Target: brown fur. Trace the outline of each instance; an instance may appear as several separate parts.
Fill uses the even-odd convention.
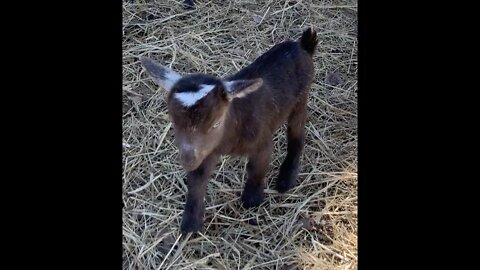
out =
[[[286,192],[295,185],[304,143],[304,129],[306,118],[306,106],[309,88],[314,76],[312,57],[317,41],[315,32],[309,29],[304,32],[300,41],[289,41],[276,45],[251,64],[230,77],[223,79],[203,74],[195,74],[184,77],[177,81],[170,90],[168,101],[168,109],[174,125],[176,140],[179,150],[181,163],[188,172],[187,177],[188,192],[186,205],[181,227],[182,232],[200,231],[203,225],[204,201],[208,179],[220,156],[225,154],[247,156],[249,160],[247,166],[248,178],[241,199],[245,207],[252,207],[260,205],[264,198],[265,175],[268,171],[273,147],[272,135],[284,122],[288,123],[288,144],[287,155],[281,166],[277,181],[277,191]],[[215,85],[214,89],[192,106],[187,107],[174,97],[176,93],[195,92],[204,84]],[[160,69],[159,75],[155,78],[161,77],[161,66],[156,66],[151,70]]]

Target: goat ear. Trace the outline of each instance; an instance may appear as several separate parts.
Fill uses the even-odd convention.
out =
[[[229,100],[233,100],[235,98],[241,98],[257,90],[262,86],[263,82],[264,81],[260,78],[256,79],[250,80],[242,80],[228,81],[224,83],[225,87],[225,91]]]
[[[165,90],[170,91],[173,86],[178,80],[182,78],[182,76],[176,72],[148,58],[142,57],[140,60],[142,65],[149,75],[157,84],[165,89]]]

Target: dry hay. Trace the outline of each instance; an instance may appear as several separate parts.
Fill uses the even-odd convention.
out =
[[[196,1],[195,10],[183,10],[182,1],[132,1],[123,2],[123,163],[123,199],[124,203],[123,226],[123,269],[298,269],[357,269],[357,28],[356,1],[252,1]],[[287,39],[296,39],[307,26],[314,26],[321,41],[315,56],[316,77],[312,87],[308,105],[309,119],[306,128],[307,139],[298,185],[284,196],[274,190],[273,180],[284,157],[286,148],[285,127],[276,133],[271,169],[268,175],[265,201],[258,209],[244,210],[240,204],[239,196],[246,178],[246,158],[225,157],[217,167],[208,186],[205,232],[199,235],[180,235],[179,229],[186,192],[185,173],[177,162],[177,152],[166,110],[165,93],[150,80],[140,66],[139,56],[148,56],[172,67],[182,73],[202,72],[222,76],[239,70],[275,44]]]

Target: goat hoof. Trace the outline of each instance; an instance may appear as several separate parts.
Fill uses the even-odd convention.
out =
[[[288,178],[279,178],[277,181],[277,183],[276,188],[278,192],[283,193],[287,192],[289,190],[295,186],[295,181]]]
[[[264,193],[262,188],[260,191],[244,191],[244,192],[241,197],[241,200],[244,208],[250,208],[258,206],[263,202],[264,198]]]
[[[191,216],[184,216],[181,223],[180,230],[182,233],[197,232],[201,231],[203,228],[203,222],[202,218],[198,218]]]
[[[182,233],[197,232],[201,231],[203,227],[203,222],[189,221],[183,222],[183,220],[180,229],[180,230]]]
[[[276,190],[281,193],[284,193],[288,191],[296,185],[297,178],[298,174],[298,167],[293,167],[287,163],[283,163],[281,168],[277,179],[276,180]]]

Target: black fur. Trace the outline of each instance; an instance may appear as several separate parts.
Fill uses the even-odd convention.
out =
[[[301,39],[301,43],[303,48],[311,55],[313,55],[316,47],[318,43],[317,36],[316,32],[311,28],[310,28],[303,32]]]

